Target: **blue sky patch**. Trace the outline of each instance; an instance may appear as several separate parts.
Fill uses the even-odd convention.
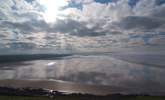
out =
[[[27,1],[29,3],[33,2],[35,0],[24,0]]]
[[[95,0],[96,2],[103,3],[108,3],[114,1],[112,0]]]
[[[128,3],[131,7],[134,7],[137,3],[139,0],[129,0]]]
[[[62,9],[73,8],[81,9],[82,11],[83,7],[83,4],[79,3],[77,3],[74,1],[70,1],[68,5],[64,7],[62,7]]]

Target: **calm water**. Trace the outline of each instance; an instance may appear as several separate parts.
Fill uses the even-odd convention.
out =
[[[131,55],[127,54],[123,55],[119,54],[105,54],[103,55],[78,55],[67,57],[63,59],[55,60],[41,60],[27,61],[16,63],[0,64],[0,81],[1,79],[0,85],[4,85],[8,83],[13,84],[18,86],[18,82],[20,86],[28,86],[23,80],[37,80],[38,83],[29,82],[29,86],[39,87],[36,84],[44,83],[40,87],[56,89],[60,90],[60,88],[64,91],[75,91],[82,92],[80,91],[94,93],[94,91],[99,94],[99,93],[106,94],[115,92],[130,93],[136,93],[159,94],[165,94],[165,56],[161,55]],[[62,86],[56,87],[57,83],[63,84]],[[62,88],[62,87],[67,85],[71,88]],[[10,81],[6,81],[6,79],[10,79]],[[13,81],[18,79],[19,81]],[[76,89],[73,88],[78,88]],[[82,90],[85,89],[87,90]]]

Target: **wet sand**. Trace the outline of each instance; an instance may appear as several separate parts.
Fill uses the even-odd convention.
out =
[[[150,55],[123,55],[118,55],[81,55],[77,55],[69,57],[65,57],[57,60],[57,59],[38,60],[18,62],[8,63],[4,63],[0,64],[0,86],[15,87],[21,88],[23,87],[42,88],[61,91],[68,92],[74,92],[87,93],[101,95],[111,94],[115,93],[130,94],[138,94],[161,95],[165,95],[165,85],[164,74],[165,70],[163,66],[164,62],[163,61],[164,56],[154,55],[156,56]],[[61,79],[63,81],[57,81]],[[160,64],[157,66],[155,65]],[[144,62],[141,61],[146,61]]]
[[[23,88],[27,87],[36,88],[41,88],[53,90],[64,92],[71,93],[86,93],[98,95],[104,95],[118,93],[120,92],[121,93],[125,91],[126,89],[126,88],[106,86],[100,85],[91,85],[75,83],[69,82],[59,81],[55,81],[39,80],[0,80],[0,86],[2,87],[6,87]]]

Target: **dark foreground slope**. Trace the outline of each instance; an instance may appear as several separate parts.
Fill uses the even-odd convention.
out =
[[[108,98],[102,97],[91,97],[93,98],[84,96],[83,97],[81,96],[57,96],[52,98],[48,97],[38,97],[22,96],[0,96],[0,100],[165,100],[165,97],[160,97],[144,96],[130,96],[114,97],[106,97]]]
[[[24,88],[14,88],[4,87],[0,87],[0,100],[165,100],[165,97],[163,96],[157,96],[141,95],[128,95],[114,94],[101,96],[99,95],[84,94],[76,93],[69,93],[63,92],[53,91],[42,89]]]

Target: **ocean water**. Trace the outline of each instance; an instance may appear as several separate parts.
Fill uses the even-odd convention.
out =
[[[157,55],[147,54],[149,55],[141,54],[114,54],[108,53],[106,54],[98,54],[100,55],[91,54],[83,55],[83,54],[67,56],[60,59],[42,60],[24,61],[8,63],[4,63],[0,64],[0,85],[10,85],[15,86],[19,84],[21,86],[29,86],[38,87],[38,84],[44,83],[41,85],[39,87],[50,88],[60,90],[60,87],[64,91],[69,91],[86,92],[100,94],[118,93],[135,94],[153,94],[160,95],[165,93],[165,55]],[[30,82],[32,81],[38,81],[38,83]],[[68,87],[67,86],[72,88],[64,88],[64,86]],[[57,85],[58,82],[58,88],[53,85]],[[64,85],[59,86],[59,83]],[[29,82],[23,82],[26,80]]]

